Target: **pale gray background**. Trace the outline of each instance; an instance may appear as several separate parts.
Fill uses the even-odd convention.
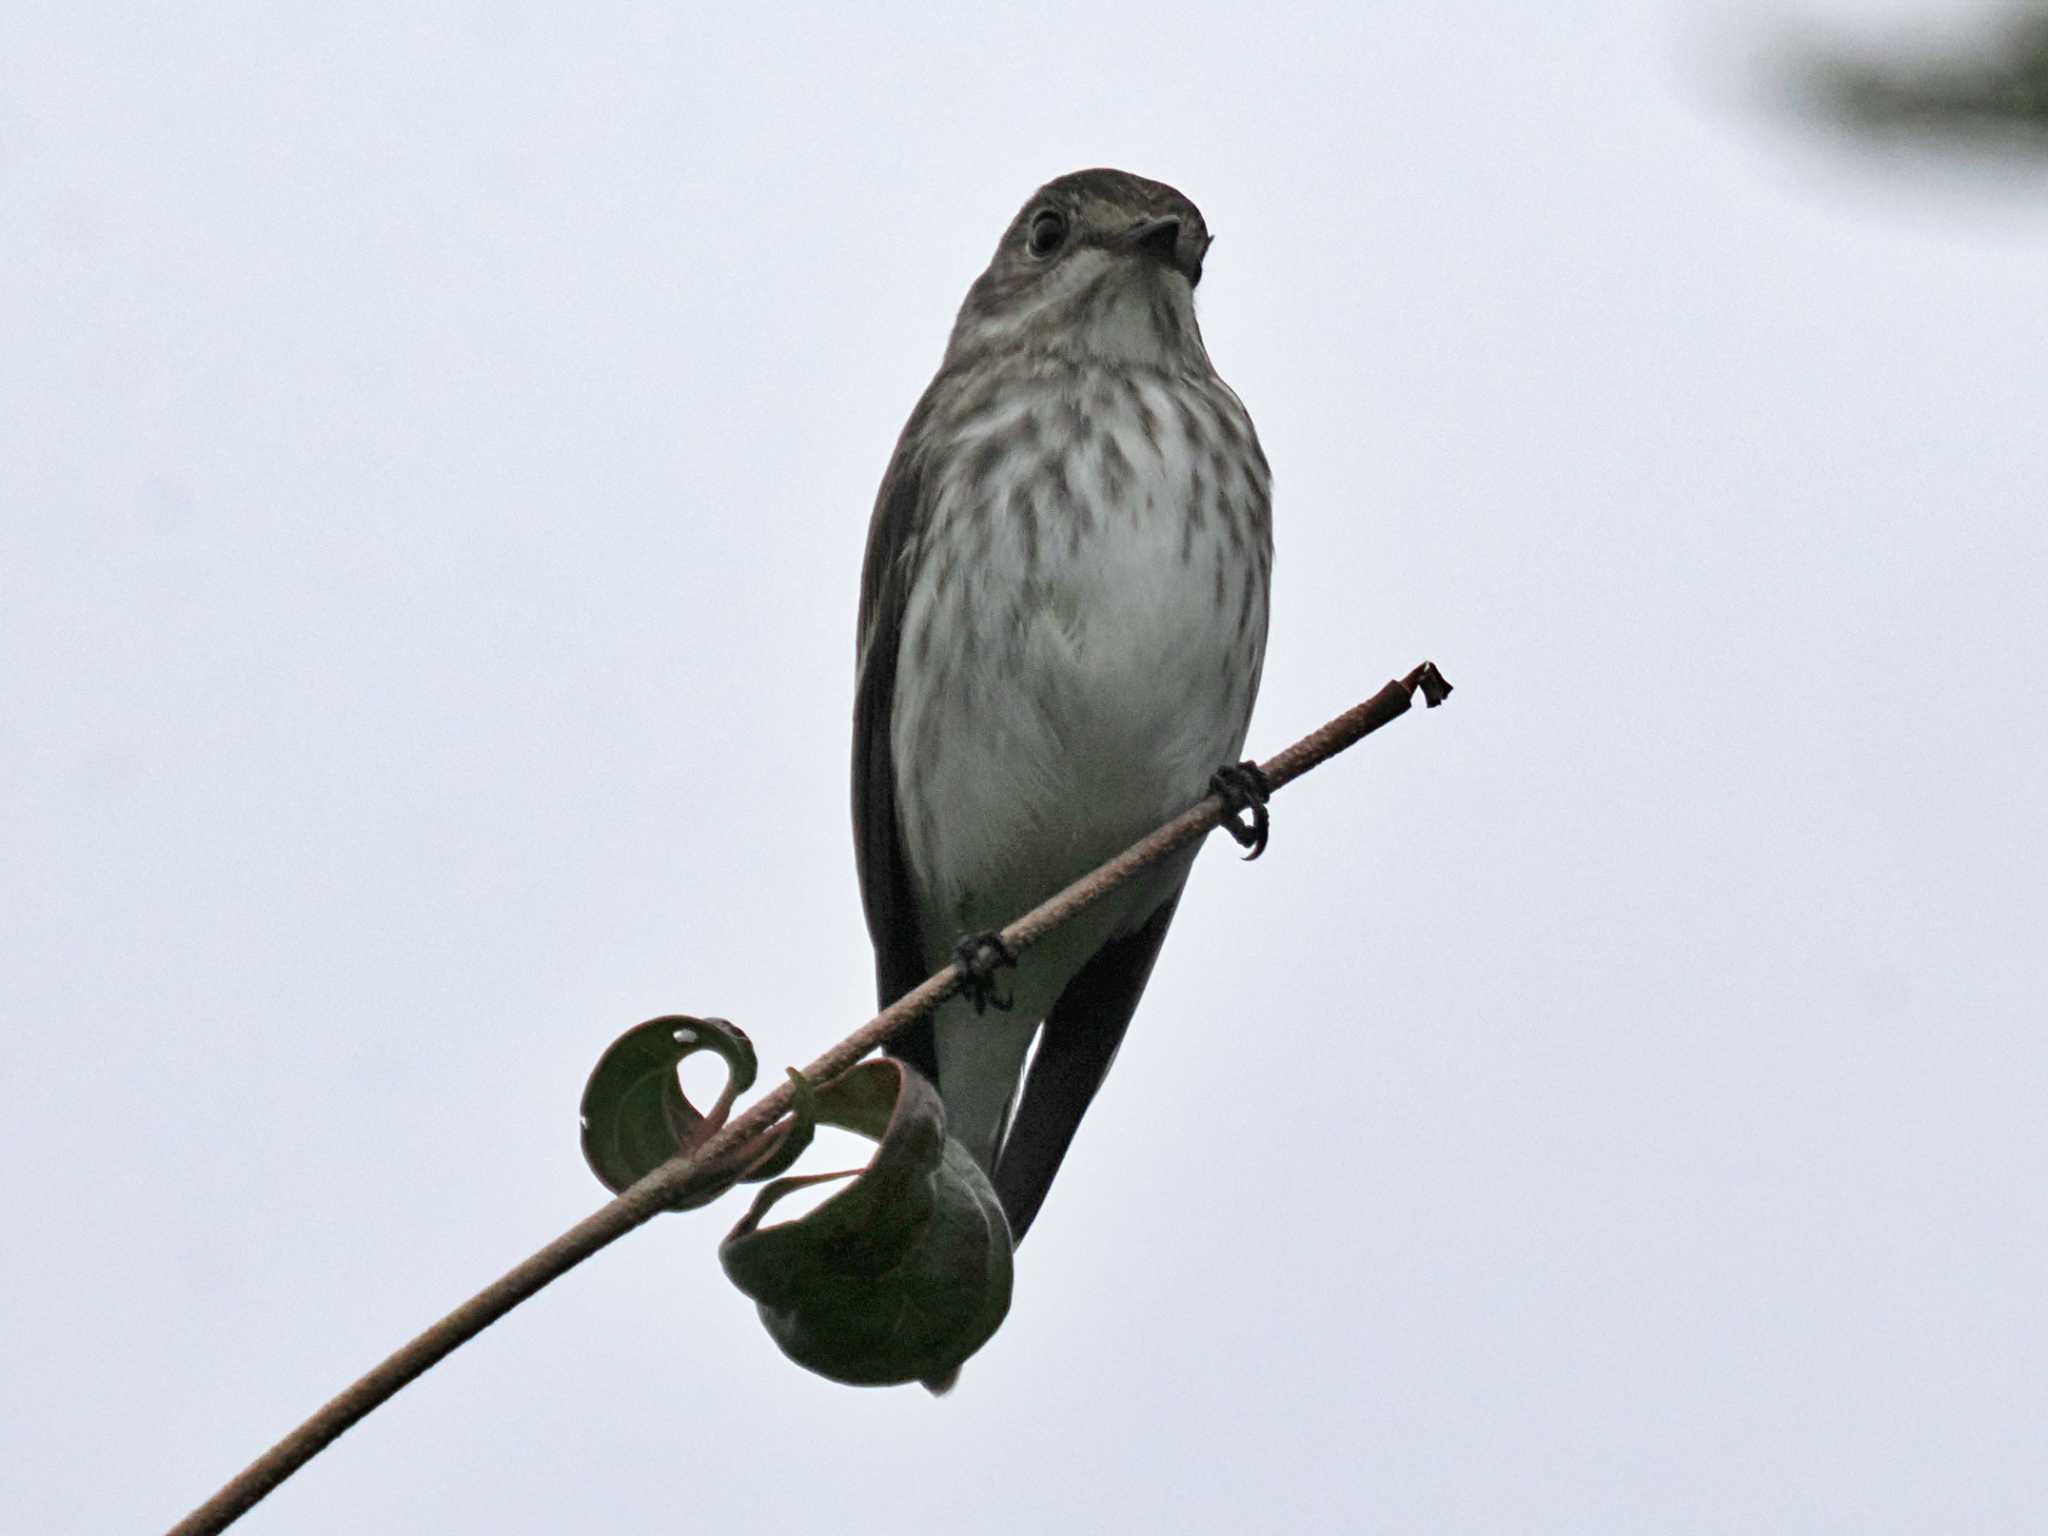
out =
[[[732,1209],[659,1222],[530,1305],[353,1433],[247,1521],[250,1532],[565,1530],[2021,1530],[2048,1519],[2043,833],[2048,172],[1861,153],[1752,108],[1739,56],[1749,14],[1691,4],[1349,7],[1317,17],[1186,6],[1042,8],[1004,20],[871,5],[741,19],[685,9],[11,7],[0,49],[0,1004],[5,1023],[0,1509],[20,1532],[140,1532],[168,1523],[364,1365],[600,1200],[574,1143],[582,1075],[619,1028],[669,1009],[730,1014],[780,1063],[804,1060],[869,1012],[844,786],[857,565],[873,488],[967,284],[1033,185],[1096,162],[1173,180],[1220,231],[1201,305],[1212,354],[1254,411],[1278,478],[1276,621],[1253,747],[1266,753],[1430,655],[1460,691],[1285,794],[1263,864],[1209,851],[1120,1065],[1021,1261],[1015,1313],[950,1400],[834,1387],[783,1362],[712,1258]]]

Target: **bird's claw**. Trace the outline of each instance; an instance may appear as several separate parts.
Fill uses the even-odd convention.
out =
[[[953,958],[963,977],[963,990],[979,1015],[991,1006],[1000,1012],[1010,1011],[1015,997],[998,997],[995,993],[994,975],[997,970],[1016,966],[1018,959],[1016,950],[996,930],[964,935],[954,947]]]
[[[1210,789],[1222,799],[1227,814],[1220,824],[1240,846],[1250,850],[1245,855],[1246,862],[1257,858],[1266,850],[1270,827],[1266,805],[1272,787],[1257,762],[1247,760],[1219,768],[1211,778]]]

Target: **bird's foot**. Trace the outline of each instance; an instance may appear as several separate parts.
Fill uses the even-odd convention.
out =
[[[954,947],[953,957],[963,976],[963,990],[979,1015],[992,1006],[998,1011],[1009,1011],[1013,1005],[1014,997],[998,997],[995,993],[994,975],[999,969],[1014,968],[1018,961],[1017,951],[996,930],[964,935]]]
[[[1244,856],[1247,861],[1258,858],[1266,849],[1269,833],[1269,819],[1266,804],[1271,792],[1271,785],[1257,763],[1248,760],[1219,768],[1210,780],[1210,790],[1222,798],[1227,814],[1220,824],[1240,846],[1251,850]]]

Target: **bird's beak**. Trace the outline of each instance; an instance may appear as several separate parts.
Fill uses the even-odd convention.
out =
[[[1125,233],[1123,242],[1127,248],[1152,254],[1184,274],[1192,286],[1200,282],[1203,258],[1210,242],[1208,238],[1184,226],[1179,217],[1165,216],[1140,222]]]

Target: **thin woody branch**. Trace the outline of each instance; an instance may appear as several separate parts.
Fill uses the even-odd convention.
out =
[[[686,1192],[725,1180],[756,1157],[765,1139],[792,1107],[793,1090],[786,1081],[766,1092],[694,1151],[663,1164],[431,1325],[332,1398],[173,1528],[169,1536],[208,1536],[221,1532],[356,1422],[493,1322],[586,1259],[670,1207]],[[1208,834],[1230,814],[1221,796],[1213,794],[1004,928],[1002,938],[1020,953],[1166,856]],[[1433,708],[1452,691],[1433,663],[1426,663],[1259,765],[1272,789],[1282,787],[1408,711],[1418,690]],[[958,991],[967,982],[958,964],[936,973],[802,1069],[815,1084],[835,1078]]]

